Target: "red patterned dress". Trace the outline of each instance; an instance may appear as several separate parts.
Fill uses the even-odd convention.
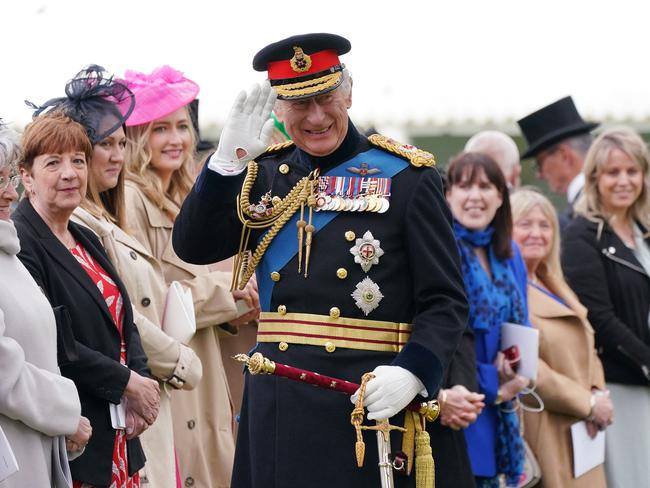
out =
[[[103,297],[119,332],[121,341],[120,364],[126,364],[126,345],[123,334],[123,321],[124,317],[123,300],[120,292],[115,283],[106,272],[82,246],[79,242],[70,251],[96,285]],[[128,476],[127,441],[124,429],[116,431],[113,455],[111,483],[108,488],[140,488],[139,473],[135,473],[133,477]],[[94,488],[93,485],[78,481],[73,481],[73,488]]]

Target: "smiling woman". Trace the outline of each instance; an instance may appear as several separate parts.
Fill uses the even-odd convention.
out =
[[[247,323],[259,314],[259,305],[256,290],[250,285],[247,290],[230,292],[230,274],[211,270],[208,266],[191,265],[181,260],[172,249],[171,236],[174,221],[193,183],[194,150],[196,141],[187,106],[197,95],[200,87],[175,70],[166,65],[150,74],[127,71],[125,81],[136,96],[136,106],[132,115],[127,121],[127,145],[126,162],[128,170],[125,192],[129,229],[157,262],[168,282],[176,280],[192,291],[198,330],[188,345],[197,353],[203,364],[204,379],[194,390],[172,395],[174,432],[180,471],[186,486],[194,485],[209,488],[229,486],[234,454],[233,415],[229,391],[222,360],[219,336],[239,325]],[[235,299],[246,300],[249,311],[239,318]]]
[[[611,128],[599,135],[591,146],[585,161],[585,188],[575,207],[578,217],[566,229],[563,245],[562,264],[569,283],[589,311],[589,319],[594,329],[607,383],[616,412],[616,421],[607,431],[605,467],[609,486],[643,486],[650,477],[650,469],[646,454],[650,449],[650,438],[632,434],[650,429],[650,204],[650,152],[641,137],[630,128]]]
[[[144,455],[137,436],[156,420],[159,406],[159,384],[151,379],[137,329],[133,322],[132,306],[125,288],[95,234],[90,230],[69,220],[86,195],[88,171],[87,163],[93,154],[89,131],[58,109],[36,117],[22,135],[23,155],[20,168],[28,198],[23,200],[13,216],[21,245],[19,257],[59,315],[57,326],[61,335],[70,338],[71,348],[58,354],[62,374],[74,382],[79,392],[82,414],[90,419],[94,433],[83,455],[70,463],[74,488],[112,485],[118,488],[137,488],[139,484],[138,470],[144,465]],[[126,426],[121,426],[109,416],[110,405],[125,404]]]
[[[605,387],[602,365],[595,350],[593,330],[587,318],[587,311],[565,281],[560,265],[559,250],[559,223],[554,207],[546,197],[537,191],[523,188],[511,196],[514,226],[513,238],[519,245],[529,273],[528,297],[529,315],[533,326],[540,331],[539,365],[536,390],[546,407],[541,413],[524,411],[525,437],[540,464],[545,487],[594,488],[606,486],[604,469],[602,465],[577,478],[573,477],[571,438],[568,434],[571,425],[581,420],[586,421],[589,434],[594,437],[599,430],[605,430],[613,421],[613,406]]]
[[[478,382],[480,393],[485,394],[485,406],[475,422],[467,427],[465,434],[473,473],[478,488],[498,487],[502,476],[506,478],[507,486],[515,486],[523,470],[523,444],[519,431],[519,421],[510,402],[529,384],[529,379],[515,373],[500,351],[501,325],[506,322],[528,325],[525,289],[525,271],[521,256],[512,241],[512,221],[506,181],[498,165],[488,156],[478,153],[463,153],[452,161],[448,170],[448,186],[446,194],[454,219],[454,230],[460,254],[464,281],[470,307],[468,327],[474,332]]]

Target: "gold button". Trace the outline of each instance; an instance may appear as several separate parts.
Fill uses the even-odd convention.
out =
[[[346,240],[351,242],[355,240],[356,236],[356,234],[352,231],[347,231],[346,233],[345,231],[345,236]]]
[[[334,343],[328,341],[328,342],[325,343],[325,350],[329,353],[331,353],[335,351],[336,349],[336,347]]]
[[[285,305],[279,305],[277,310],[279,314],[284,315],[287,313],[287,309]]]
[[[272,205],[274,206],[278,206],[282,201],[282,200],[279,196],[275,195],[277,196],[273,196],[272,201]]]
[[[275,271],[274,271],[270,273],[270,278],[271,276],[272,281],[276,282],[280,281],[281,276],[279,272]]]
[[[283,352],[287,350],[289,346],[286,342],[280,342],[278,346],[279,350]]]
[[[340,309],[337,307],[332,307],[329,312],[330,317],[335,319],[340,317]]]
[[[289,173],[290,168],[289,167],[286,163],[284,163],[280,165],[279,168],[280,173],[285,175]]]
[[[344,268],[339,268],[336,273],[337,277],[340,279],[344,279],[347,277],[348,273],[346,269]]]

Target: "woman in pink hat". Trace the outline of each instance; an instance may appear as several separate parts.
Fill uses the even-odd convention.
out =
[[[173,392],[172,403],[174,418],[174,433],[182,481],[187,486],[221,488],[229,486],[234,454],[233,415],[229,390],[222,360],[219,336],[236,331],[236,327],[256,318],[259,313],[259,300],[253,286],[243,291],[230,292],[230,274],[214,271],[207,267],[187,264],[177,257],[172,247],[171,237],[173,224],[183,201],[193,185],[194,152],[196,137],[192,127],[188,106],[198,93],[198,85],[170,67],[165,65],[149,74],[127,71],[125,81],[136,97],[135,109],[127,122],[127,180],[125,190],[127,217],[132,233],[159,260],[167,281],[177,280],[192,291],[196,316],[197,331],[189,344],[202,360],[204,376],[200,385],[192,391]],[[235,303],[242,299],[250,311],[241,316]]]

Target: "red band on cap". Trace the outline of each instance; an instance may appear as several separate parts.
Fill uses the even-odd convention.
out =
[[[275,61],[268,63],[268,79],[271,80],[293,78],[300,77],[326,70],[341,63],[340,62],[336,50],[323,50],[309,55],[312,62],[310,69],[304,72],[295,72],[292,68],[289,60]]]

